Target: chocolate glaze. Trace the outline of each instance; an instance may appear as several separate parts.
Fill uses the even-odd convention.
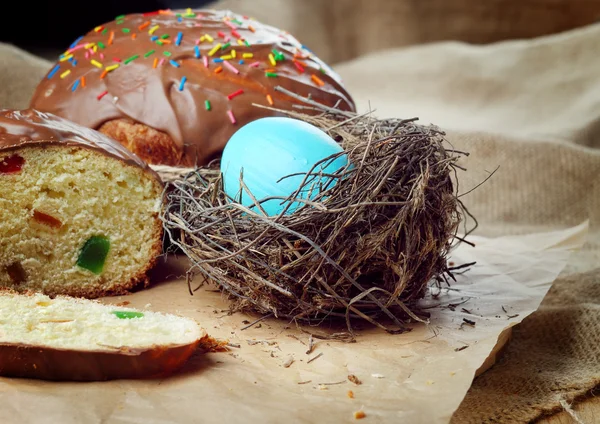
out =
[[[289,110],[298,100],[276,91],[274,87],[279,86],[325,105],[351,111],[355,110],[354,102],[342,85],[340,78],[323,62],[287,33],[228,11],[200,10],[180,10],[128,15],[94,29],[73,44],[41,81],[31,101],[31,107],[56,114],[88,127],[98,129],[104,122],[122,118],[129,119],[168,134],[186,158],[197,158],[196,163],[201,165],[220,153],[230,136],[241,126],[255,119],[277,114],[252,104],[269,105],[267,95],[272,96],[274,108]],[[214,63],[223,56],[232,56],[235,49],[235,56],[226,61],[240,73],[235,73],[226,63]],[[210,52],[219,42],[223,47],[229,41],[230,46],[218,50],[211,57]],[[229,95],[241,89],[245,92],[230,99]],[[278,76],[270,77],[265,74],[271,68]],[[236,123],[232,124],[228,111],[233,113]],[[210,111],[204,106],[207,99],[211,105]],[[276,61],[276,65],[271,64],[270,53]],[[220,65],[223,72],[214,73]],[[180,88],[183,76],[187,80]],[[162,163],[157,157],[152,163]],[[116,69],[104,70],[118,64]],[[209,61],[207,68],[203,57]],[[96,98],[106,92],[101,99]]]
[[[118,159],[132,165],[138,166],[154,174],[145,162],[115,141],[94,130],[79,125],[49,113],[40,112],[32,109],[28,109],[20,111],[16,110],[5,109],[0,111],[0,160],[3,153],[27,145],[65,144],[90,148]]]

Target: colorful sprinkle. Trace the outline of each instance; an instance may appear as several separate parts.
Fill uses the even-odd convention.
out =
[[[177,68],[181,67],[180,66],[180,64],[173,60],[170,60],[169,63],[173,66]]]
[[[243,53],[242,57],[245,58],[253,58],[253,53]]]
[[[272,53],[269,53],[269,60],[272,66],[276,66],[277,63],[276,62],[274,57]]]
[[[97,99],[100,100],[107,94],[108,94],[108,91],[105,91],[103,92],[97,96]]]
[[[156,68],[158,63],[158,58],[155,58],[153,64],[153,68]]]
[[[224,62],[224,59],[222,58],[215,58],[214,60],[213,58],[213,63],[220,63]]]
[[[232,49],[231,52],[231,56],[234,58],[236,58],[236,53],[235,49]]]
[[[134,33],[131,35],[131,39],[134,40],[135,40],[137,35],[138,34]]]
[[[278,75],[277,73],[271,72],[267,72],[264,74],[268,77],[277,77]]]
[[[238,63],[241,65],[243,65],[245,62],[242,58]]]
[[[239,70],[236,68],[230,63],[226,61],[225,60],[224,64],[229,70],[235,74],[239,74]]]
[[[253,63],[248,66],[250,67],[258,67],[260,66],[260,62],[253,62]]]
[[[63,62],[68,60],[72,58],[74,56],[71,54],[68,55],[63,57],[59,60],[59,62]]]
[[[62,79],[69,75],[71,72],[71,70],[67,70],[61,74],[60,77]]]
[[[146,58],[153,54],[154,52],[155,54],[155,50],[152,50],[148,51],[148,52],[144,54],[145,59]]]
[[[78,38],[71,44],[69,48],[72,49],[77,46],[77,45],[83,38],[83,36],[81,36]]]
[[[93,30],[96,32],[98,32],[102,30],[103,28],[103,26],[98,26]]]
[[[231,55],[223,55],[225,56],[221,56],[220,59],[225,60],[223,61],[228,60],[234,59],[233,58],[233,56]]]
[[[83,44],[82,44],[81,44],[74,46],[75,47],[69,49],[66,53],[71,53],[78,50],[85,47],[84,46]]]
[[[157,36],[153,36],[149,39],[152,41],[155,41],[159,39],[159,37]]]
[[[211,104],[209,100],[205,100],[205,107],[207,111],[210,111],[211,109]]]
[[[81,79],[81,84],[82,88],[84,88],[86,84],[85,82],[86,80],[85,81],[85,76],[82,76]]]
[[[125,15],[120,15],[116,17],[115,20],[121,20],[125,18]]]
[[[212,56],[221,48],[221,44],[219,43],[213,47],[209,52],[208,55],[210,56]]]
[[[235,116],[234,115],[232,111],[228,109],[227,114],[232,124],[235,124],[236,122]]]
[[[273,100],[271,96],[272,95],[267,95],[266,97],[269,104],[272,105],[274,104]]]
[[[243,89],[240,89],[232,93],[227,96],[229,100],[231,100],[235,97],[240,95],[244,93]]]
[[[108,45],[111,45],[113,41],[114,37],[114,31],[111,31],[109,37],[108,41],[107,42]]]
[[[228,42],[219,48],[221,48],[221,50],[225,50],[226,48],[230,47],[231,43]]]
[[[139,57],[139,55],[136,55],[132,56],[124,61],[125,64],[127,64],[131,62]]]
[[[208,34],[206,34],[203,36],[207,38],[205,39],[212,43],[214,40],[214,38]]]
[[[117,64],[116,64],[109,66],[104,69],[109,72],[114,70],[118,68],[121,65]]]
[[[299,63],[295,61],[293,62],[296,67],[300,73],[303,73],[305,70],[300,63]]]
[[[122,28],[122,32],[125,33],[129,33],[130,31],[130,29],[128,28]]]
[[[100,42],[98,42],[98,46],[103,49],[106,47],[104,43]]]
[[[78,87],[80,83],[80,79],[76,80],[71,89],[72,92],[74,92]]]
[[[221,31],[218,31],[217,34],[219,37],[224,38],[226,37],[226,34]]]
[[[105,71],[104,69],[100,76],[100,79],[104,79],[107,74],[108,74],[108,70],[105,69]]]
[[[138,26],[138,28],[140,31],[145,29],[146,28],[150,25],[150,21],[147,21],[142,24]]]
[[[195,57],[198,58],[202,57],[201,56],[200,51],[198,46],[196,45],[194,49],[195,53]]]
[[[113,61],[120,63],[122,62],[122,60],[118,58],[113,58]]]
[[[102,68],[103,66],[103,64],[99,62],[94,59],[93,59],[89,62],[93,65],[99,68]]]
[[[179,87],[179,91],[183,91],[185,83],[187,79],[187,77],[185,76],[183,76],[180,83]]]
[[[254,27],[250,25],[249,24],[248,28],[250,31],[254,33],[256,31]]]
[[[222,72],[223,69],[222,66],[219,66],[219,67],[215,69],[214,73],[218,74],[218,73]]]
[[[151,36],[159,27],[159,25],[156,25],[152,27],[148,32]]]
[[[325,85],[325,83],[319,78],[315,75],[314,74],[310,76],[313,81],[314,82],[321,87]]]
[[[163,51],[163,55],[165,55],[165,56],[169,57],[173,54],[171,52],[167,51]]]
[[[164,58],[161,58],[158,63],[158,66],[162,66],[164,64],[165,60]]]
[[[183,35],[183,33],[182,32],[178,32],[178,33],[175,43],[178,47],[179,46],[181,42]]]
[[[231,31],[231,33],[235,38],[240,39],[241,39],[241,36],[238,31],[234,29],[234,30]]]
[[[203,62],[205,67],[208,68],[209,66],[208,58],[207,56],[203,56]]]
[[[164,40],[165,40],[169,38],[169,35],[167,34],[163,34],[160,38]]]
[[[237,40],[237,41],[240,46],[243,46],[244,44],[242,40],[240,39]]]

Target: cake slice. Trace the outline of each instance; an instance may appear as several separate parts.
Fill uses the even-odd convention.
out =
[[[0,292],[0,376],[52,380],[91,381],[119,379],[163,377],[173,373],[184,364],[195,351],[202,339],[208,337],[202,328],[194,320],[168,314],[105,305],[93,300],[57,296],[53,298],[39,293],[20,294],[5,290]]]
[[[24,111],[0,110],[0,287],[21,291],[33,290],[50,295],[67,295],[90,298],[124,293],[147,280],[147,274],[162,251],[162,224],[159,218],[163,187],[159,177],[140,159],[113,140],[95,131],[55,116],[30,109]]]

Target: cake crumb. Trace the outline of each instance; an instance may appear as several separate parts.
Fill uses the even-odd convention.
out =
[[[362,384],[361,380],[356,377],[355,375],[351,374],[349,375],[348,376],[348,380],[357,385],[358,385]]]
[[[348,398],[354,399],[352,398],[354,398],[354,394],[352,390],[349,390],[347,393]]]
[[[362,410],[354,412],[354,418],[357,419],[362,419],[366,417],[366,413],[363,411]]]

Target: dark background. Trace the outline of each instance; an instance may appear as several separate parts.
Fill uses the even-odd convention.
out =
[[[177,9],[209,7],[211,0],[73,0],[27,2],[16,0],[11,0],[10,4],[2,0],[2,7],[3,23],[0,27],[0,41],[16,45],[35,54],[52,57],[55,53],[61,54],[75,39],[91,30],[98,25],[114,20],[116,16],[123,14],[148,12],[160,9]]]

